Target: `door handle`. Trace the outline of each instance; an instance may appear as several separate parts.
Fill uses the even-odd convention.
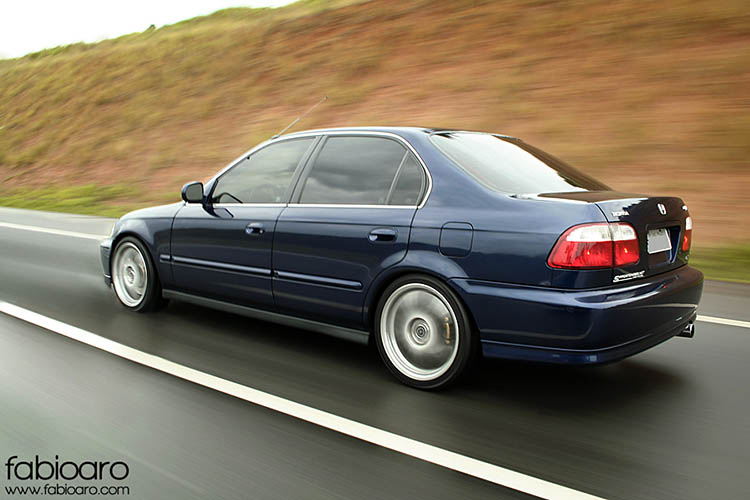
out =
[[[391,229],[383,228],[371,230],[367,238],[372,242],[395,242],[397,234],[395,230]]]
[[[251,235],[262,235],[265,231],[264,224],[259,222],[252,222],[247,225],[245,229],[246,234]]]

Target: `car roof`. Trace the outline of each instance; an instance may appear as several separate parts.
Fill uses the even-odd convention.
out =
[[[504,137],[513,137],[504,134],[500,134],[482,131],[477,131],[461,130],[448,128],[426,127],[404,126],[356,126],[352,127],[344,127],[313,129],[289,133],[278,137],[292,137],[299,135],[315,133],[323,134],[333,132],[379,132],[390,133],[398,135],[421,133],[428,134],[454,132],[479,133],[484,133],[496,135],[500,135]]]

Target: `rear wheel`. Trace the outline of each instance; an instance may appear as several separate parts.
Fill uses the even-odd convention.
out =
[[[117,299],[123,306],[131,310],[142,312],[153,310],[163,304],[161,296],[161,288],[156,271],[146,248],[138,239],[131,237],[125,237],[118,243],[113,254],[112,263],[112,281]]]
[[[466,311],[452,290],[434,278],[418,275],[410,275],[398,279],[386,289],[377,309],[374,334],[381,357],[390,371],[405,384],[422,389],[435,389],[444,387],[456,381],[464,372],[472,357],[476,341],[475,335]]]

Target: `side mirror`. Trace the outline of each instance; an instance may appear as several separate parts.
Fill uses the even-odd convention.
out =
[[[182,188],[181,195],[183,200],[188,203],[203,203],[204,193],[203,188],[203,184],[200,182],[193,182],[185,184]]]

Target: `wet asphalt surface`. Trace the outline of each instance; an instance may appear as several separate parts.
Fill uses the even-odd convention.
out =
[[[609,366],[579,368],[487,360],[462,384],[441,393],[420,392],[398,384],[387,372],[373,349],[328,337],[176,302],[160,312],[142,315],[125,311],[102,282],[97,241],[0,227],[0,299],[189,367],[357,421],[584,492],[615,499],[651,498],[662,499],[748,498],[750,462],[750,329],[698,322],[694,339],[675,338],[642,354]],[[60,455],[72,459],[123,460],[130,465],[130,498],[528,498],[522,494],[348,437],[146,368],[0,313],[0,458]],[[749,286],[707,282],[699,314],[750,321]],[[0,208],[0,221],[106,235],[112,220]],[[0,487],[20,483],[7,480],[3,466]]]

